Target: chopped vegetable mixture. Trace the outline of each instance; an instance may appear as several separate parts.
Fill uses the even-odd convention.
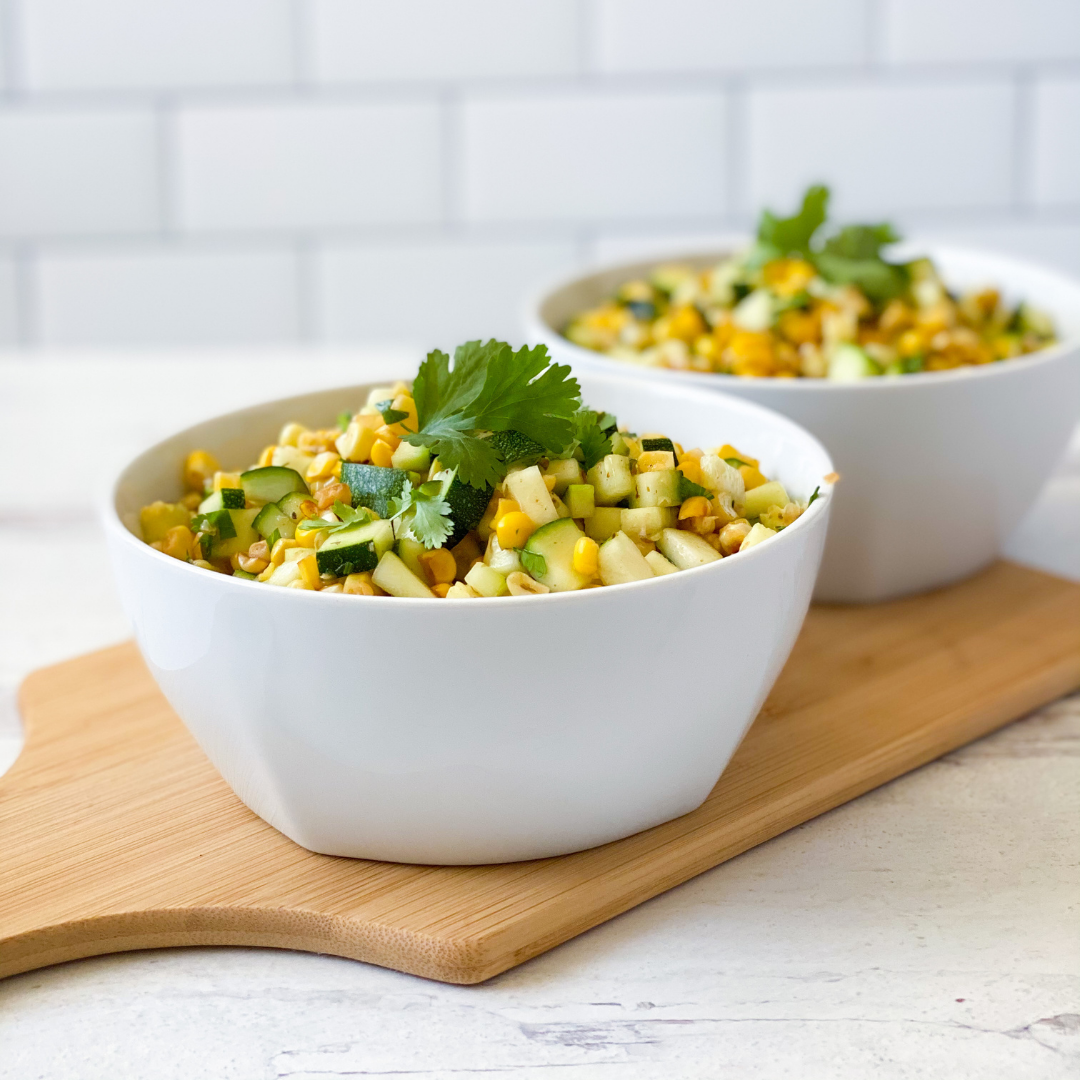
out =
[[[565,336],[576,344],[622,360],[655,367],[753,377],[808,377],[852,381],[874,376],[945,370],[1014,358],[1054,343],[1056,333],[1050,318],[1025,302],[1011,308],[993,287],[958,295],[951,294],[928,257],[901,264],[886,261],[881,249],[900,239],[888,224],[846,226],[817,242],[826,220],[829,191],[821,186],[808,189],[798,214],[784,220],[764,211],[755,242],[748,250],[700,271],[684,265],[659,265],[647,279],[627,280],[610,300],[576,315],[565,328]]]
[[[452,369],[447,355],[435,350],[422,365],[411,389],[404,383],[373,390],[357,413],[342,413],[334,427],[314,430],[289,422],[247,471],[225,472],[207,450],[192,451],[182,467],[186,494],[178,503],[154,502],[140,510],[142,539],[164,554],[209,570],[272,585],[357,595],[446,598],[498,597],[574,590],[654,578],[730,557],[770,538],[797,519],[808,506],[761,472],[758,460],[733,445],[688,450],[662,433],[635,434],[618,425],[614,416],[582,406],[578,384],[565,366],[552,364],[544,346],[519,350],[495,340],[458,347]]]

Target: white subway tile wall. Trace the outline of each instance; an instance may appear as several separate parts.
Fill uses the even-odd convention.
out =
[[[134,346],[161,343],[192,345],[297,342],[300,323],[296,262],[290,249],[241,250],[194,250],[184,247],[158,247],[148,250],[113,250],[102,254],[79,251],[42,254],[31,267],[32,289],[38,299],[38,339],[46,346]]]
[[[675,218],[721,216],[726,212],[726,101],[722,93],[594,94],[578,92],[573,94],[467,99],[462,104],[458,183],[465,217],[471,221],[612,221],[653,217]]]
[[[1004,248],[1080,273],[1080,0],[665,0],[293,0],[0,0],[0,345],[148,345],[397,342],[426,346],[486,333],[517,335],[522,300],[539,282],[590,259],[696,243],[749,229],[762,203],[786,210],[807,181],[830,182],[840,214],[886,215],[909,234]]]

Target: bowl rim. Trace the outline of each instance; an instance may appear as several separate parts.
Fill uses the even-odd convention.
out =
[[[556,348],[568,350],[594,372],[609,364],[632,373],[637,378],[684,380],[690,385],[722,392],[727,387],[752,385],[756,389],[793,390],[798,393],[849,393],[890,392],[898,386],[919,387],[967,380],[1003,377],[1006,373],[1055,362],[1072,355],[1080,346],[1080,333],[1062,339],[1049,346],[1013,359],[1024,361],[1019,365],[1002,361],[935,372],[921,372],[844,382],[813,378],[747,377],[719,372],[696,372],[634,364],[576,344],[546,322],[541,313],[544,305],[555,293],[601,273],[612,273],[647,263],[657,266],[689,259],[720,258],[735,251],[714,248],[701,248],[669,254],[643,254],[641,258],[594,262],[582,267],[573,276],[562,275],[551,279],[530,294],[525,309],[526,337],[550,345],[553,336],[557,341]],[[1013,265],[1017,269],[1056,278],[1059,284],[1074,291],[1080,309],[1080,278],[1025,258],[980,248],[930,242],[923,244],[916,238],[902,242],[904,247],[920,245],[929,257],[955,255],[960,257]]]
[[[161,452],[166,444],[195,428],[318,394],[346,394],[372,384],[360,383],[349,386],[331,387],[269,400],[209,417],[176,431],[142,450],[121,467],[99,501],[98,515],[107,534],[145,555],[161,557],[166,562],[159,565],[165,570],[206,575],[208,571],[158,552],[131,532],[122,520],[117,505],[120,486],[129,471],[144,459]],[[765,406],[725,393],[723,403],[739,412],[755,415],[809,443],[821,456],[829,469],[828,476],[836,473],[830,453],[817,438],[799,424]],[[788,533],[796,529],[795,538],[814,526],[829,509],[835,483],[821,477],[820,495],[795,522],[785,528],[773,540],[784,543],[799,542],[786,539]],[[583,598],[598,590],[587,589],[512,597],[516,601],[552,603],[591,602]],[[674,385],[654,388],[665,396],[698,398],[707,403],[716,403],[715,393],[703,393],[693,388]],[[320,591],[277,588],[274,592],[318,598],[317,602],[353,602],[354,597]],[[639,391],[642,382],[622,374],[588,371],[589,380],[625,385]],[[404,602],[427,607],[435,598],[443,605],[448,598],[365,596],[365,601],[400,605]],[[245,587],[264,584],[210,571],[212,576],[228,587]],[[727,556],[713,562],[683,570],[678,574],[714,572],[732,557]],[[454,605],[481,602],[505,606],[506,597],[451,598]],[[601,587],[604,589],[649,586],[663,578],[654,578]],[[763,543],[742,554],[748,558],[761,557]]]

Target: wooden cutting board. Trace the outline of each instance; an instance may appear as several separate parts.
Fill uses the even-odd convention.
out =
[[[448,982],[477,983],[522,962],[778,834],[981,736],[1080,685],[1080,586],[1002,562],[972,581],[925,596],[872,607],[815,607],[773,693],[705,805],[688,815],[630,838],[578,854],[524,863],[475,867],[421,867],[353,860],[310,854],[264,823],[235,799],[161,696],[131,643],[34,672],[23,685],[21,701],[27,736],[24,752],[0,782],[0,977],[97,953],[169,946],[222,944],[277,947],[336,954]]]

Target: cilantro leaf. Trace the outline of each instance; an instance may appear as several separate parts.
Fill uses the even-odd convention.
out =
[[[727,464],[737,469],[744,466],[748,466],[748,463],[736,457],[728,457],[724,459]]]
[[[461,481],[475,487],[498,484],[506,468],[497,449],[483,435],[498,431],[517,431],[553,452],[562,452],[574,438],[573,416],[580,403],[580,389],[567,366],[553,364],[544,345],[512,351],[508,344],[493,339],[483,344],[474,340],[456,348],[453,369],[446,354],[438,350],[429,353],[414,381],[413,392],[420,430],[404,436],[410,444],[427,446],[449,470],[456,468]]]
[[[543,555],[524,549],[520,549],[520,555],[521,563],[527,572],[532,576],[537,579],[547,574],[547,567],[546,560]]]
[[[816,486],[813,493],[809,499],[807,504],[807,508],[817,499],[820,497],[820,486]]]
[[[347,429],[352,419],[352,414],[347,411],[343,411],[337,416],[336,426],[343,431]]]
[[[574,414],[575,436],[585,470],[591,469],[607,455],[612,453],[612,444],[610,436],[602,426],[602,420],[610,418],[614,427],[614,418],[606,414],[602,417],[588,407],[583,407]]]
[[[797,253],[805,256],[810,254],[810,240],[826,219],[830,193],[828,188],[822,185],[813,185],[805,192],[800,210],[790,218],[779,218],[767,209],[763,211],[759,222],[756,246],[750,260],[759,265],[772,259]]]
[[[677,497],[681,503],[692,497],[698,496],[709,497],[710,493],[707,489],[690,480],[680,471],[679,476]]]
[[[442,497],[443,485],[441,480],[436,479],[414,487],[410,480],[406,480],[400,498],[390,500],[391,520],[400,519],[406,531],[415,539],[429,549],[442,546],[454,530],[450,504]]]
[[[881,247],[901,240],[888,222],[876,225],[854,225],[845,227],[828,239],[814,260],[821,274],[828,280],[837,284],[855,284],[873,300],[886,300],[901,294],[908,285],[908,274],[904,266],[885,261],[881,255]]]
[[[408,412],[400,410],[396,410],[391,407],[379,410],[385,425],[392,425],[408,417]]]

